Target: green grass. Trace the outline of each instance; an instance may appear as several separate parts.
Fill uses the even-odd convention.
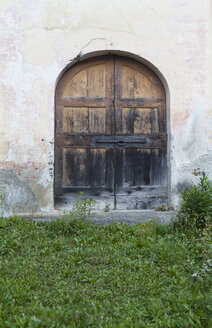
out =
[[[205,233],[200,236],[172,231],[172,226],[160,226],[153,223],[135,225],[113,224],[102,226],[80,220],[64,220],[47,223],[24,220],[19,218],[0,219],[0,263],[1,267],[0,280],[0,327],[59,327],[105,327],[109,328],[134,327],[154,328],[177,327],[212,327],[211,312],[212,308],[211,291],[211,239],[209,233]]]

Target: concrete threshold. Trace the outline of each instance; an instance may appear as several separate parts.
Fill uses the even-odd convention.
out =
[[[167,224],[171,222],[172,218],[174,218],[176,213],[175,211],[166,211],[144,210],[110,210],[109,212],[99,211],[93,211],[90,220],[98,224],[109,224],[113,222],[124,222],[128,224],[134,224],[147,222],[152,220],[160,224]],[[58,215],[58,213],[49,213],[45,214],[39,214],[28,216],[30,215],[23,215],[23,217],[32,218],[37,221],[50,221],[63,218],[65,216],[62,214]]]

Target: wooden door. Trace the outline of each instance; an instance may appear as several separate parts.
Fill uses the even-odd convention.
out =
[[[115,146],[115,183],[116,205],[116,209],[149,209],[154,208],[163,203],[167,203],[166,152],[167,154],[166,117],[165,94],[162,84],[152,71],[139,63],[129,59],[115,57],[115,117],[116,135],[123,137],[123,146]],[[134,142],[129,143],[130,137],[134,137]],[[138,142],[140,137],[144,137],[143,142]],[[128,138],[128,142],[124,143],[124,139]]]
[[[83,191],[85,196],[91,196],[96,199],[102,209],[107,202],[111,208],[124,209],[130,209],[153,208],[166,201],[167,197],[166,184],[166,126],[165,95],[162,85],[154,73],[141,64],[126,58],[114,56],[106,56],[89,60],[76,65],[65,73],[58,84],[56,92],[56,124],[55,147],[55,193],[58,199],[72,201],[78,191]]]
[[[91,196],[104,203],[108,203],[113,209],[114,199],[114,149],[110,145],[107,147],[97,147],[92,140],[97,136],[109,136],[114,135],[114,80],[113,57],[101,57],[101,58],[84,62],[73,67],[64,74],[57,87],[56,94],[56,118],[55,163],[55,193],[58,199],[72,201],[78,191],[82,191],[85,196]]]

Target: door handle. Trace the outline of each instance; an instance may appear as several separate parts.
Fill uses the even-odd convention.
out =
[[[127,143],[123,140],[120,140],[115,142],[120,146],[123,146]]]
[[[151,142],[150,141],[147,137],[141,136],[142,137],[132,136],[101,136],[97,137],[94,137],[93,140],[93,144],[100,147],[103,146],[112,146],[116,144],[118,146],[126,146],[126,145],[135,147],[140,145],[147,145]]]

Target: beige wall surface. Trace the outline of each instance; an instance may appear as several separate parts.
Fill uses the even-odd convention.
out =
[[[8,189],[11,197],[6,200],[12,204],[15,210],[26,212],[35,211],[53,211],[54,123],[54,94],[57,79],[61,72],[75,57],[97,52],[120,51],[133,54],[149,62],[158,70],[167,90],[168,110],[169,157],[170,197],[173,204],[177,204],[177,192],[191,183],[197,182],[203,170],[212,179],[212,24],[211,0],[60,0],[0,0],[0,171],[0,190],[6,190],[5,183],[9,181],[14,190]],[[20,197],[25,197],[24,205],[22,210],[19,203]],[[27,199],[27,193],[31,195],[31,200]]]

